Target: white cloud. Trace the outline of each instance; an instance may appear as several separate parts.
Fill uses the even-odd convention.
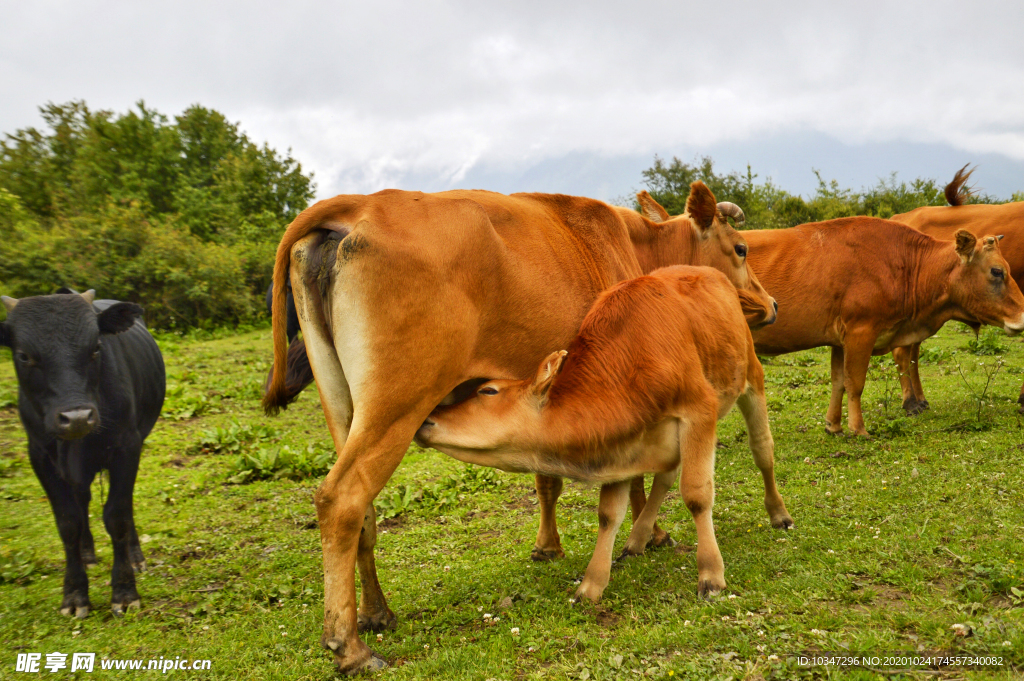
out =
[[[522,168],[576,152],[607,156],[648,154],[682,146],[701,148],[805,130],[853,143],[918,142],[1024,160],[1024,56],[1018,32],[1024,21],[1024,5],[1018,2],[701,3],[649,2],[641,4],[525,2],[499,5],[473,2],[379,3],[90,3],[7,3],[0,35],[0,131],[38,123],[36,105],[81,97],[94,107],[124,109],[140,97],[170,115],[196,101],[223,111],[256,138],[287,149],[316,171],[322,195],[402,185],[404,179],[432,177],[441,185],[460,183],[474,168]]]

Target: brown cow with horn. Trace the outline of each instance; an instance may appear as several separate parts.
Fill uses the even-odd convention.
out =
[[[985,204],[966,204],[972,191],[966,185],[973,171],[965,165],[945,188],[945,196],[949,205],[921,207],[906,213],[893,216],[892,220],[904,223],[936,239],[953,240],[958,230],[965,229],[980,237],[1008,238],[1000,243],[1000,249],[1008,265],[1007,275],[1012,277],[1018,287],[1024,286],[1024,202],[1013,202],[999,205]],[[919,413],[929,406],[921,384],[918,366],[920,342],[908,346],[895,348],[892,355],[899,368],[904,408],[910,416]],[[1024,414],[1024,385],[1017,400]],[[976,320],[964,320],[976,329],[979,325]]]
[[[596,296],[616,282],[638,276],[661,257],[716,267],[738,288],[770,300],[746,264],[744,239],[726,223],[710,190],[699,182],[692,184],[686,215],[660,225],[594,200],[559,195],[521,194],[508,196],[482,191],[455,191],[433,194],[390,190],[367,196],[341,196],[320,202],[303,212],[288,228],[278,248],[274,277],[274,373],[263,402],[271,414],[286,404],[285,280],[290,279],[307,352],[339,458],[315,494],[325,569],[325,616],[323,644],[331,650],[341,672],[352,673],[385,665],[358,636],[359,631],[395,626],[377,579],[373,553],[377,529],[372,502],[391,475],[426,416],[443,400],[470,395],[484,380],[517,378],[533,374],[540,359],[570,343]],[[561,551],[556,532],[539,549]],[[357,605],[354,574],[358,565],[363,594]],[[632,238],[646,230],[644,248],[635,251]],[[540,500],[552,507],[558,490],[546,497],[539,485]]]

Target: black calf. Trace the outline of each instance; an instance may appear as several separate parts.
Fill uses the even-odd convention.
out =
[[[134,523],[132,499],[142,445],[159,416],[165,393],[165,370],[159,349],[139,318],[143,309],[132,303],[103,300],[93,302],[93,291],[83,294],[38,296],[17,300],[1,297],[9,315],[0,326],[0,344],[11,347],[19,386],[19,413],[28,437],[30,462],[48,497],[65,548],[66,560],[62,613],[84,618],[91,609],[85,565],[95,563],[95,551],[88,520],[90,485],[101,468],[109,470],[110,490],[102,515],[113,544],[114,556],[111,578],[112,609],[117,613],[140,602],[132,568],[143,569],[144,560]]]

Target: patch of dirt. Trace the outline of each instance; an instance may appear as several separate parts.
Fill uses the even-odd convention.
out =
[[[390,530],[399,528],[404,525],[404,516],[398,516],[378,521],[378,531],[383,530],[381,529]]]
[[[614,628],[622,620],[622,616],[612,611],[597,607],[595,613],[595,619],[598,625],[605,628]]]

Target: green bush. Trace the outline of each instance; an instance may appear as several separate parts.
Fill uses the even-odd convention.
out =
[[[99,297],[134,301],[146,308],[146,321],[152,328],[177,331],[238,325],[262,315],[262,295],[271,279],[274,252],[285,227],[306,206],[315,193],[312,179],[291,156],[282,156],[266,145],[257,146],[218,112],[194,105],[172,121],[140,102],[135,109],[119,116],[107,111],[92,112],[80,101],[40,109],[49,131],[28,128],[9,135],[0,145],[0,292],[17,297],[49,293],[61,286],[96,290]]]

